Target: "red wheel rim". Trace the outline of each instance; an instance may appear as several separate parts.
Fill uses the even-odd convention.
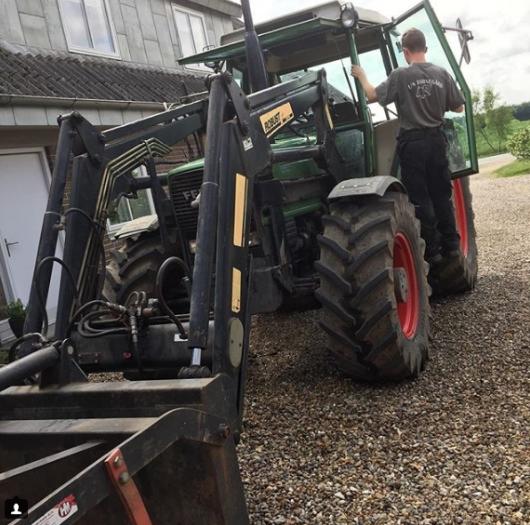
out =
[[[465,257],[467,257],[469,248],[468,235],[468,228],[467,213],[465,199],[461,181],[460,179],[453,180],[453,190],[455,210],[456,222],[457,230],[460,236],[460,248]]]
[[[419,320],[419,290],[415,262],[412,248],[409,240],[405,234],[397,232],[394,242],[394,254],[393,261],[394,269],[402,269],[406,277],[408,292],[405,299],[396,295],[397,301],[398,316],[403,334],[408,339],[413,339],[416,334]]]

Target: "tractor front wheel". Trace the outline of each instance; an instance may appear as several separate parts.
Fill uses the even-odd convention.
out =
[[[320,323],[328,338],[328,347],[337,359],[339,367],[348,375],[357,380],[368,381],[397,381],[417,376],[424,367],[428,357],[430,325],[429,287],[427,281],[427,268],[424,258],[425,245],[420,236],[420,227],[413,207],[404,193],[389,193],[382,198],[368,197],[360,201],[341,201],[331,204],[330,214],[323,218],[324,232],[320,238],[321,256],[316,265],[321,282],[316,295],[322,306]]]
[[[170,231],[170,243],[173,249],[168,252],[163,247],[158,231],[141,233],[138,237],[125,240],[120,248],[110,253],[110,260],[107,266],[106,280],[103,294],[106,300],[120,304],[125,304],[129,295],[136,291],[146,293],[148,298],[156,298],[155,286],[156,276],[161,265],[167,258],[178,255],[176,235]],[[168,275],[164,284],[164,296],[170,307],[175,313],[181,313],[187,311],[189,304],[186,290],[179,280],[182,276],[175,273]]]

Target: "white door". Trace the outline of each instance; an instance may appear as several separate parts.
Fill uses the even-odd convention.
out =
[[[43,152],[39,151],[8,153],[0,154],[0,260],[2,268],[1,275],[8,300],[21,299],[25,306],[28,302],[44,212],[47,204],[49,183],[49,173],[46,167]],[[55,320],[59,282],[59,271],[54,268],[47,308],[50,321]],[[57,257],[62,257],[62,248],[58,243]]]

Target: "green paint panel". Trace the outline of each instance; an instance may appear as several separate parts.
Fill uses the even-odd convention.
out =
[[[317,211],[322,208],[322,201],[319,199],[312,199],[309,200],[285,206],[283,212],[285,218],[292,218]]]

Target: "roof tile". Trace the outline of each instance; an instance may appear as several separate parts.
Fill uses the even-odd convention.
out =
[[[155,68],[138,67],[122,62],[85,58],[81,60],[70,56],[38,55],[15,53],[0,47],[0,94],[69,98],[151,102],[175,102],[186,95],[204,91],[205,87],[204,78],[189,74],[183,74]]]

